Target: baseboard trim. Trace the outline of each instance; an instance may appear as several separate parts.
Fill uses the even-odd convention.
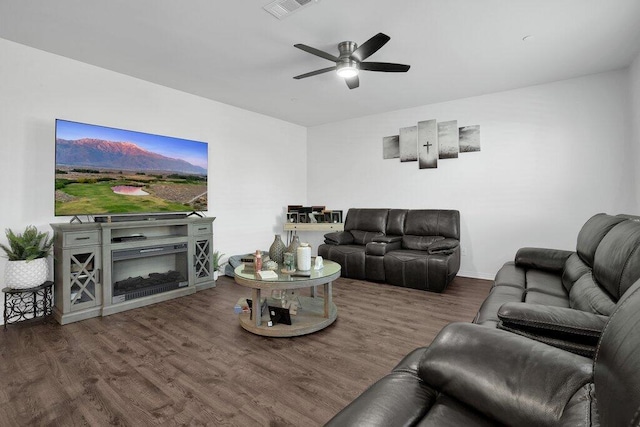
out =
[[[494,280],[495,276],[495,272],[494,274],[483,273],[479,272],[463,271],[459,271],[457,275],[459,276],[476,279],[490,280]]]

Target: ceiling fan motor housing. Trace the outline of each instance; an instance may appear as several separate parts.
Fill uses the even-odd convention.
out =
[[[351,58],[352,53],[357,49],[357,43],[350,41],[346,41],[339,43],[338,47],[340,54],[339,59],[336,63],[336,69],[340,75],[340,70],[347,68],[352,69],[359,70],[359,62],[356,60]]]

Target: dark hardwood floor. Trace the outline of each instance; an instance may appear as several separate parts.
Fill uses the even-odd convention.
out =
[[[490,288],[490,281],[457,277],[443,294],[438,294],[342,278],[334,283],[334,301],[338,308],[338,320],[326,329],[310,335],[293,338],[264,338],[242,330],[232,309],[238,298],[248,296],[250,291],[221,276],[217,287],[185,297],[122,313],[61,326],[51,320],[41,324],[9,325],[5,332],[0,331],[0,425],[21,426],[52,425],[126,425],[135,426],[158,425],[309,426],[322,425],[373,382],[387,373],[407,353],[417,347],[429,344],[442,327],[451,321],[471,321]]]

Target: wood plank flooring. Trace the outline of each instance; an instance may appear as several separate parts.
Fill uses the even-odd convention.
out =
[[[338,320],[326,329],[307,336],[292,338],[264,338],[242,330],[232,309],[238,298],[249,296],[249,290],[234,283],[232,278],[220,277],[217,287],[185,297],[121,313],[62,326],[52,321],[28,325],[10,325],[0,336],[0,425],[21,426],[56,425],[65,426],[88,425],[122,425],[309,426],[322,425],[373,382],[388,373],[405,354],[417,347],[429,344],[441,328],[451,321],[471,321],[492,285],[489,281],[457,277],[444,293],[438,294],[342,278],[334,282],[334,301],[338,308]]]

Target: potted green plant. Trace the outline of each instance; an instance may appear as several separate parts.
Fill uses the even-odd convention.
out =
[[[9,261],[6,266],[5,273],[5,285],[11,288],[18,289],[24,289],[38,286],[47,280],[49,275],[49,267],[47,259],[51,252],[53,241],[48,232],[41,232],[34,226],[31,225],[26,227],[23,233],[15,233],[10,229],[6,229],[6,236],[8,241],[8,245],[0,244],[0,247],[4,250]]]
[[[213,266],[212,264],[213,269],[213,273],[214,281],[218,280],[220,263],[221,258],[226,254],[221,253],[218,251],[214,251],[212,255],[213,261]]]

